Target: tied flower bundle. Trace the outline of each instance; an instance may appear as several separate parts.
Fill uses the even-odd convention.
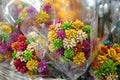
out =
[[[16,42],[12,43],[12,45],[11,45],[14,52],[12,53],[12,57],[13,59],[11,63],[12,66],[19,72],[24,73],[22,74],[26,73],[28,75],[41,75],[42,77],[46,77],[51,74],[51,71],[53,68],[51,65],[50,66],[47,60],[46,59],[48,58],[44,59],[40,59],[37,54],[43,54],[41,53],[37,53],[36,51],[36,47],[38,47],[38,43],[37,43],[33,41],[28,40],[24,35],[19,35],[19,36]]]
[[[49,45],[49,49],[51,57],[55,60],[54,61],[72,62],[77,65],[81,66],[85,64],[86,60],[89,58],[90,54],[90,26],[88,25],[84,25],[84,23],[79,20],[71,21],[65,21],[63,22],[61,21],[59,19],[55,25],[51,25],[49,28],[48,37]]]
[[[93,73],[95,76],[97,78],[101,80],[119,80],[120,76],[119,77],[120,73],[120,53],[119,55],[120,51],[120,45],[116,43],[112,43],[111,41],[108,41],[103,44],[105,45],[100,46],[98,50],[98,54],[94,61],[92,62],[91,66]]]

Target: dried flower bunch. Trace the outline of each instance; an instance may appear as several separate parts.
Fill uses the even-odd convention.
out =
[[[109,41],[108,41],[103,44],[105,45],[100,46],[100,48],[98,50],[98,54],[94,61],[93,62],[91,66],[92,69],[94,74],[95,74],[95,76],[101,80],[119,80],[120,68],[119,70],[120,64],[120,53],[119,55],[120,51],[120,45],[116,43],[113,43]]]
[[[12,54],[12,59],[13,57],[12,64],[15,68],[16,70],[22,73],[27,73],[29,75],[35,75],[37,74],[47,76],[50,74],[50,71],[48,62],[44,59],[40,59],[37,54],[43,54],[41,53],[37,53],[36,50],[37,46],[38,48],[38,43],[37,43],[33,41],[28,40],[25,36],[21,34],[22,35],[19,35],[16,42],[12,43],[11,48],[12,46],[12,50],[14,51]]]
[[[54,25],[51,25],[49,28],[48,38],[49,44],[49,49],[51,53],[51,54],[55,60],[58,58],[62,61],[67,62],[72,61],[74,64],[79,65],[83,65],[86,61],[88,58],[90,54],[90,37],[89,39],[90,31],[90,26],[85,26],[83,22],[79,20],[74,20],[76,21],[67,21],[61,22],[63,21],[56,21],[58,22]]]

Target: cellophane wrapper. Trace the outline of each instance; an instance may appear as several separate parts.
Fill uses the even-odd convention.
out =
[[[107,20],[105,20],[103,37],[99,40],[100,42],[98,46],[97,51],[98,54],[95,59],[92,63],[91,65],[91,69],[90,71],[94,77],[95,79],[96,80],[114,80],[112,79],[118,80],[120,79],[119,72],[120,74],[119,66],[120,68],[119,58],[120,58],[119,54],[120,46],[120,39],[119,35],[120,31],[120,5],[120,1],[116,0],[112,0],[110,6],[110,13],[111,13],[108,19],[107,17]]]
[[[60,77],[57,72],[52,65],[50,60],[48,56],[46,55],[47,51],[46,38],[44,35],[44,30],[43,33],[39,30],[42,30],[44,27],[44,23],[49,19],[49,15],[45,12],[44,8],[42,12],[43,14],[47,14],[48,18],[42,22],[36,22],[38,21],[41,16],[41,12],[39,17],[39,13],[43,7],[42,5],[47,3],[44,2],[46,1],[38,0],[7,0],[5,1],[3,0],[3,12],[5,21],[11,25],[12,25],[13,28],[18,28],[13,30],[15,32],[11,33],[10,37],[15,40],[8,45],[10,45],[10,49],[12,49],[12,54],[9,54],[5,57],[12,57],[12,61],[11,59],[5,62],[6,63],[1,63],[1,64],[0,68],[2,69],[1,74],[2,79],[6,79],[11,80],[15,79],[29,80],[35,79],[34,80],[53,78],[58,77],[58,78]],[[29,24],[25,26],[26,23],[30,23]],[[43,25],[43,28],[41,28],[41,25]],[[8,71],[9,73],[11,75],[8,75]],[[41,18],[44,19],[44,18],[45,17]],[[38,14],[38,17],[35,16],[37,16]],[[40,67],[41,65],[41,69]],[[32,66],[33,65],[35,66]]]
[[[97,20],[96,9],[95,5],[96,5],[94,0],[93,1],[89,0],[52,0],[51,4],[52,6],[53,24],[49,26],[48,39],[49,56],[50,56],[57,70],[58,70],[64,74],[63,78],[70,80],[75,80],[83,74],[85,73],[95,56],[96,55],[96,51],[97,41],[96,39],[97,35]],[[86,30],[87,27],[87,31],[84,31],[84,29]],[[87,50],[89,52],[84,52]],[[86,35],[81,35],[84,34]],[[87,43],[87,46],[84,45],[86,45]],[[85,44],[84,43],[85,41]]]

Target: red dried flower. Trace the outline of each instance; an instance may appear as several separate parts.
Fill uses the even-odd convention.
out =
[[[101,46],[100,50],[100,54],[107,54],[108,50],[108,47],[106,46]]]
[[[120,53],[120,48],[119,47],[115,47],[117,48],[114,48],[117,53]]]
[[[17,41],[20,42],[27,40],[26,39],[26,37],[25,36],[21,34],[21,36],[20,34]]]
[[[15,48],[19,51],[23,51],[26,50],[27,46],[27,44],[23,41],[19,42],[17,42],[18,44],[19,45]]]
[[[101,63],[100,62],[95,60],[95,61],[92,62],[91,67],[93,69],[98,69],[100,67]]]

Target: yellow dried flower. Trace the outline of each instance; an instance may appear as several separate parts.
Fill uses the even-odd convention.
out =
[[[79,52],[81,53],[75,54],[77,55],[73,57],[73,62],[78,65],[80,65],[84,64],[86,60],[85,55],[85,53],[83,52]]]
[[[55,31],[50,31],[48,34],[48,39],[51,43],[52,42],[57,38],[57,35]]]
[[[51,43],[48,47],[49,47],[50,52],[56,51],[55,50],[52,45]]]
[[[4,59],[4,58],[3,54],[0,54],[0,61],[1,63]]]
[[[97,60],[101,62],[99,63],[102,63],[108,60],[107,55],[98,55],[96,59]]]
[[[29,76],[31,76],[37,74],[37,72],[35,71],[31,71],[29,70],[25,73]]]
[[[27,8],[24,8],[19,14],[19,19],[24,20],[26,19],[28,15],[27,10]]]
[[[10,26],[8,25],[3,25],[2,27],[2,31],[6,33],[10,33],[12,30]]]
[[[31,59],[31,60],[27,62],[26,67],[29,69],[27,70],[33,71],[37,70],[38,66],[38,61],[36,60]]]
[[[44,23],[48,21],[50,18],[49,14],[48,14],[44,11],[40,11],[36,16],[36,21],[40,23]]]
[[[120,64],[120,54],[118,53],[115,59],[116,63],[116,64]]]
[[[4,22],[0,22],[0,26],[5,25],[7,24]]]
[[[75,38],[76,34],[77,33],[75,29],[68,29],[70,30],[65,30],[66,38],[68,39]]]
[[[82,29],[82,28],[84,25],[84,23],[79,20],[75,20],[77,21],[73,22],[72,27],[76,29],[77,30]]]
[[[117,54],[114,48],[110,48],[109,50],[108,48],[108,58],[109,58],[113,60],[115,60],[117,56]]]

